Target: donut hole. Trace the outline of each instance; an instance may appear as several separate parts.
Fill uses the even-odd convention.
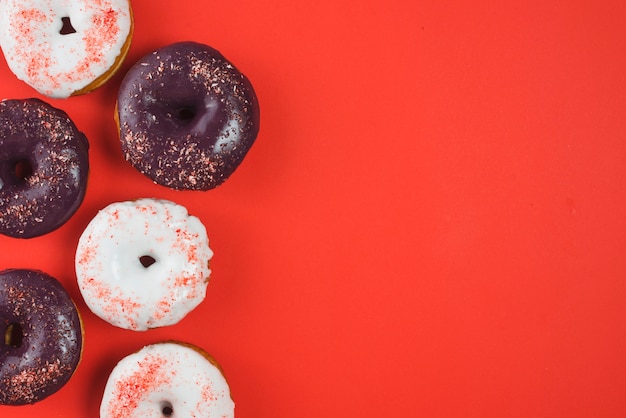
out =
[[[153,257],[149,255],[143,255],[139,257],[139,261],[142,266],[147,269],[148,268],[158,261]]]
[[[163,401],[160,406],[162,414],[165,417],[171,417],[173,414],[173,407],[171,403],[167,401]]]
[[[58,32],[62,35],[66,35],[70,34],[75,33],[77,32],[75,28],[72,26],[70,18],[66,16],[61,18],[62,23],[62,27],[60,31]]]
[[[23,337],[23,330],[21,325],[17,323],[10,323],[7,327],[5,331],[4,338],[4,342],[6,346],[17,348],[22,345]]]
[[[188,121],[190,121],[194,119],[196,115],[196,111],[193,107],[187,106],[178,109],[176,116],[179,120],[187,122]]]
[[[22,181],[26,181],[33,173],[33,167],[31,163],[28,159],[20,159],[13,162],[13,173],[17,179],[17,180]]]

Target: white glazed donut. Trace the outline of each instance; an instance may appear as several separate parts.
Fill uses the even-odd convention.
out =
[[[218,364],[208,354],[194,346],[175,342],[168,342],[150,345],[122,359],[113,370],[106,384],[100,410],[100,418],[181,417],[225,418],[233,418],[235,405],[230,396],[230,389]]]
[[[133,25],[132,12],[129,0],[0,0],[0,45],[10,68],[16,76],[44,95],[57,98],[64,98],[89,91],[106,81],[119,67],[130,45]]]
[[[87,305],[97,316],[118,327],[137,331],[176,324],[204,300],[210,274],[209,261],[214,253],[210,249],[205,227],[197,217],[189,216],[186,208],[169,201],[152,199],[142,199],[135,201],[113,203],[100,211],[89,224],[80,237],[76,253],[75,264],[79,288]]]

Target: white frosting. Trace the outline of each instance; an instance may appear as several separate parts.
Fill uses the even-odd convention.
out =
[[[44,95],[57,98],[65,98],[88,85],[111,69],[117,58],[122,52],[122,48],[131,32],[132,18],[129,0],[0,0],[0,45],[10,68],[16,76]],[[60,34],[64,17],[69,17],[72,26],[77,32],[64,35]]]
[[[129,355],[120,361],[110,375],[106,385],[100,409],[100,418],[141,418],[169,416],[173,417],[234,418],[234,403],[231,398],[229,387],[221,371],[204,356],[192,348],[176,343],[161,343],[144,347],[139,352]],[[164,414],[164,408],[171,408],[171,414]]]
[[[127,329],[140,330],[176,324],[204,300],[210,274],[208,263],[214,253],[210,249],[205,227],[197,217],[189,216],[186,208],[169,201],[150,199],[141,199],[137,201],[114,203],[101,210],[88,225],[79,240],[75,261],[78,286],[88,307],[99,317],[116,326]],[[145,268],[140,259],[145,256],[152,257],[156,262]]]

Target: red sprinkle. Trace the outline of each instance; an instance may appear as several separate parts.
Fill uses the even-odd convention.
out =
[[[160,386],[170,383],[170,378],[165,371],[164,367],[167,362],[166,358],[150,355],[144,360],[139,362],[140,368],[129,376],[119,380],[116,384],[115,392],[118,402],[111,404],[109,415],[113,418],[124,418],[133,416],[132,413],[138,406],[141,400]]]

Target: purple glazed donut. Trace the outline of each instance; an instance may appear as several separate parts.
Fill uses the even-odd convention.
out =
[[[259,107],[253,87],[246,77],[242,74],[216,50],[206,45],[192,42],[181,42],[161,48],[139,60],[129,71],[123,80],[119,91],[116,116],[119,124],[122,151],[127,161],[137,169],[156,183],[174,189],[197,190],[209,190],[223,183],[240,164],[256,139],[259,128]]]
[[[30,238],[48,233],[64,224],[74,213],[82,203],[85,193],[89,166],[88,157],[88,141],[64,112],[38,99],[8,100],[0,102],[0,233],[8,236],[20,238]]]
[[[35,403],[53,394],[66,384],[76,369],[80,360],[82,351],[83,336],[79,314],[71,298],[57,280],[42,272],[33,270],[5,270],[0,273],[0,328],[3,332],[4,341],[0,346],[0,405],[21,405]]]

